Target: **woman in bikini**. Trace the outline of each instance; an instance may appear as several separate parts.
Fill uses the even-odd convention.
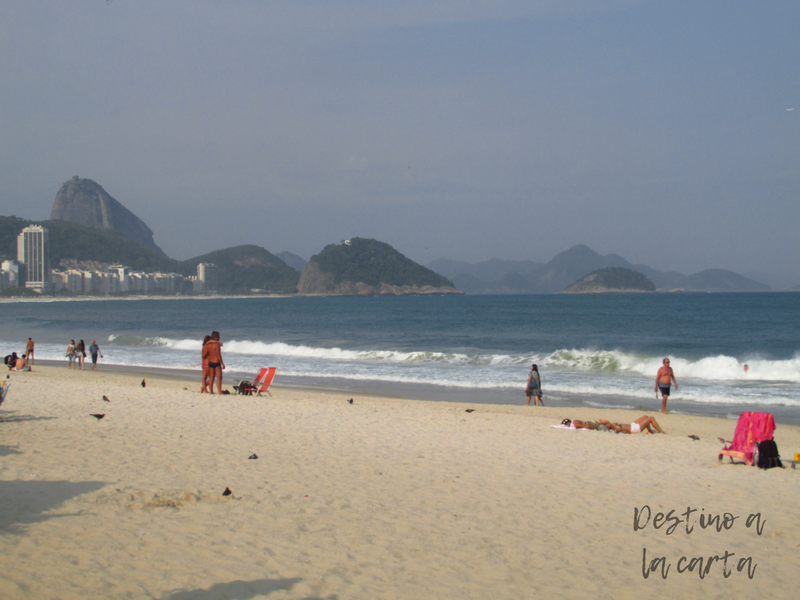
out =
[[[561,424],[567,427],[575,429],[581,429],[600,430],[604,427],[615,432],[632,434],[643,432],[650,434],[656,433],[651,429],[654,428],[659,433],[665,433],[660,427],[654,418],[646,415],[645,415],[630,423],[613,423],[603,419],[585,421],[564,419]]]

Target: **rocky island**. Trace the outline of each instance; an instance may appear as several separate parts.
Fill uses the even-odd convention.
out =
[[[387,244],[373,239],[354,238],[340,243],[327,245],[319,254],[312,257],[303,270],[298,285],[298,293],[302,295],[337,295],[364,296],[462,294],[448,279],[409,259]]]
[[[576,294],[581,293],[605,293],[614,292],[618,293],[641,292],[656,292],[656,285],[636,270],[617,267],[596,270],[564,289],[562,293]]]

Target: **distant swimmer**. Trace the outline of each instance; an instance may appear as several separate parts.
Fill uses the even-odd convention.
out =
[[[668,398],[670,394],[670,390],[671,382],[674,382],[676,391],[678,390],[678,385],[676,380],[668,358],[664,358],[662,364],[657,373],[655,391],[662,395],[662,413],[666,414],[667,412],[666,407]]]
[[[749,370],[749,367],[746,363],[743,368],[744,373],[747,374]]]

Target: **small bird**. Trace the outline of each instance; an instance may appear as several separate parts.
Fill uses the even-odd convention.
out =
[[[252,455],[247,458],[251,459],[258,459],[258,457],[254,452]]]
[[[352,397],[351,399],[348,399],[348,403],[351,404],[353,404],[354,401]]]
[[[224,496],[228,496],[232,494],[232,492],[227,486],[225,490],[222,494]]]
[[[144,378],[141,383],[141,385],[144,389],[146,386],[146,382]]]
[[[468,413],[471,413],[475,411],[475,409],[466,409],[467,414]]]
[[[110,402],[109,398],[105,395],[102,396],[103,401],[108,402]]]
[[[106,414],[90,414],[90,416],[92,416],[99,420],[103,419],[105,415]]]
[[[686,437],[688,437],[694,440],[694,441],[698,441],[700,438],[696,435],[689,435]]]

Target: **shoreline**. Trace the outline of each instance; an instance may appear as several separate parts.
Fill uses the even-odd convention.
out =
[[[350,380],[345,378],[285,376],[279,370],[273,387],[345,394],[355,394],[415,401],[431,401],[457,404],[462,403],[483,405],[514,406],[535,410],[534,406],[524,407],[526,399],[522,390],[494,390],[463,388],[452,388],[430,384],[389,382],[376,380]],[[800,427],[800,413],[796,408],[777,405],[719,404],[703,404],[670,398],[670,414],[718,418],[735,423],[742,411],[773,413],[776,424]],[[561,392],[549,392],[545,389],[547,406],[567,410],[576,409],[626,410],[660,416],[660,399],[638,398],[605,394],[568,394]],[[134,366],[106,363],[101,360],[98,366],[100,371],[146,374],[153,377],[169,378],[200,383],[200,369],[192,370],[145,366]],[[241,380],[253,380],[255,373],[226,369],[223,376],[223,385],[229,390]],[[43,366],[66,368],[66,360],[40,359],[36,361]],[[91,370],[89,361],[85,370]]]

